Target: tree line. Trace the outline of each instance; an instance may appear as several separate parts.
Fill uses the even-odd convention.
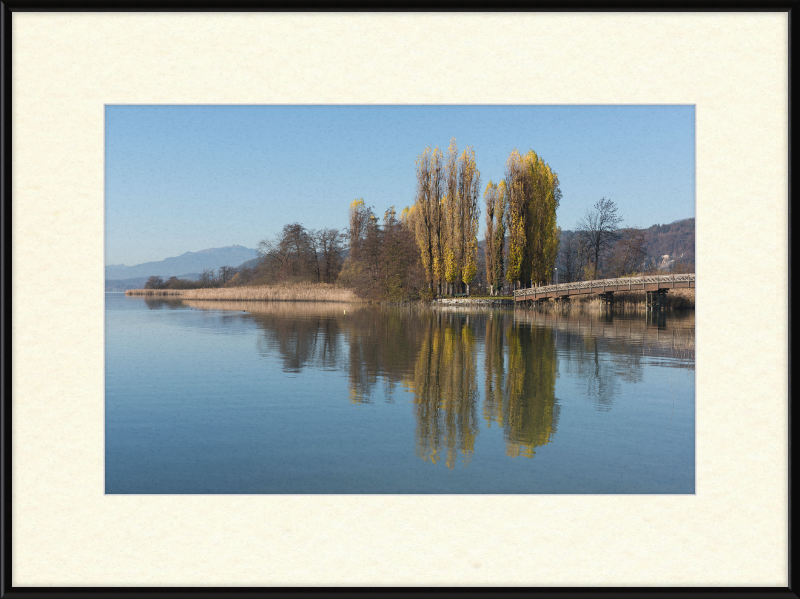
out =
[[[485,212],[483,252],[479,255],[480,192],[482,183],[473,147],[468,146],[460,152],[453,137],[446,151],[427,146],[415,160],[415,193],[412,205],[397,213],[394,205],[385,210],[382,218],[359,197],[348,208],[348,226],[342,230],[334,228],[310,229],[297,222],[285,225],[277,236],[262,240],[258,245],[259,259],[254,268],[221,267],[215,276],[213,269],[204,271],[197,282],[151,277],[146,288],[184,288],[270,284],[278,282],[305,282],[334,283],[354,288],[363,298],[397,301],[447,295],[470,294],[470,284],[484,282],[490,295],[524,287],[632,274],[653,266],[647,254],[644,233],[638,229],[621,227],[622,219],[614,202],[604,197],[593,205],[579,221],[574,232],[562,232],[555,219],[562,197],[558,175],[542,156],[531,150],[524,154],[514,149],[506,160],[503,176],[496,182],[489,180],[482,193]]]
[[[236,268],[229,266],[221,266],[215,274],[215,269],[204,269],[196,281],[181,279],[175,276],[165,279],[159,276],[152,276],[146,281],[144,289],[190,289],[231,286],[236,283],[241,284],[242,271],[247,271],[252,269],[240,269],[238,272]]]

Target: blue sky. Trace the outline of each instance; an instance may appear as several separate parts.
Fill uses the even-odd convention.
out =
[[[400,209],[413,203],[415,188],[414,160],[428,145],[446,150],[453,136],[461,149],[472,145],[483,185],[502,178],[506,159],[513,149],[537,151],[559,175],[563,197],[556,217],[561,228],[570,230],[589,207],[603,196],[616,202],[625,225],[645,227],[695,216],[695,111],[693,106],[142,106],[106,106],[105,175],[105,263],[132,265],[208,248],[237,244],[255,248],[261,239],[274,236],[287,222],[299,222],[310,228],[347,226],[347,208],[354,198],[361,197],[381,215],[391,204]]]

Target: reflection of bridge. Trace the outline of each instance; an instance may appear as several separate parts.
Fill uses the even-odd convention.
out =
[[[528,324],[534,326],[545,326],[561,333],[575,334],[594,339],[641,347],[642,351],[654,355],[694,359],[695,343],[695,318],[692,312],[676,317],[667,318],[662,311],[649,312],[645,317],[627,318],[613,318],[609,313],[604,317],[602,313],[582,314],[577,317],[523,310],[514,312],[514,322]]]
[[[515,290],[514,294],[516,302],[535,301],[553,298],[566,300],[575,295],[599,294],[604,301],[610,302],[614,292],[623,291],[647,291],[647,305],[658,305],[663,304],[663,297],[669,289],[684,288],[694,288],[696,275],[692,274],[654,275],[575,282]]]

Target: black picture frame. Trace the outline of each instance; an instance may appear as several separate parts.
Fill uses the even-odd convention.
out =
[[[12,598],[76,597],[99,596],[139,598],[191,596],[196,597],[310,595],[319,593],[322,589],[238,588],[60,587],[34,588],[13,586],[12,505],[12,391],[11,368],[13,361],[11,331],[12,300],[11,296],[12,218],[11,152],[12,148],[12,22],[16,11],[93,11],[104,12],[127,11],[147,12],[154,11],[347,11],[351,10],[408,11],[477,10],[459,3],[443,1],[430,3],[390,0],[377,7],[345,0],[330,3],[301,0],[297,2],[270,3],[242,0],[187,1],[173,0],[8,0],[0,3],[0,29],[2,33],[2,170],[0,174],[2,194],[2,239],[0,245],[2,264],[2,471],[0,475],[2,507],[2,559],[0,563],[0,596]],[[790,137],[789,170],[790,223],[794,196],[791,178],[797,159],[791,151],[798,134],[792,122],[793,90],[799,63],[795,32],[798,28],[800,0],[786,1],[753,1],[741,2],[701,0],[697,2],[650,2],[615,0],[593,2],[588,0],[541,0],[534,2],[507,2],[484,3],[483,10],[502,11],[522,10],[545,11],[759,11],[787,12],[789,16],[789,100],[790,104],[788,128]],[[682,596],[744,598],[774,596],[797,597],[792,550],[797,533],[791,517],[791,494],[797,467],[791,437],[795,414],[789,401],[789,553],[786,557],[789,571],[789,585],[784,588],[773,587],[657,588],[556,588],[502,589],[504,593],[523,594],[544,597],[608,599],[621,596],[630,599],[655,596],[665,597]],[[376,596],[388,593],[415,593],[424,590],[442,595],[461,596],[467,589],[354,589],[336,588],[325,590],[329,595],[347,597],[355,593],[361,596]],[[473,592],[496,593],[501,589],[469,589]],[[791,337],[792,323],[790,319],[789,355],[791,373]],[[791,289],[791,254],[790,250],[790,285]],[[791,399],[791,377],[788,391]]]

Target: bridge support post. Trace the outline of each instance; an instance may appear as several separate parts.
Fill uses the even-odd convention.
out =
[[[658,309],[662,310],[666,308],[666,298],[668,290],[663,289],[656,292],[657,303]]]
[[[654,291],[646,291],[646,308],[649,310],[658,310],[665,309],[666,305],[666,298],[667,290],[665,289]]]

